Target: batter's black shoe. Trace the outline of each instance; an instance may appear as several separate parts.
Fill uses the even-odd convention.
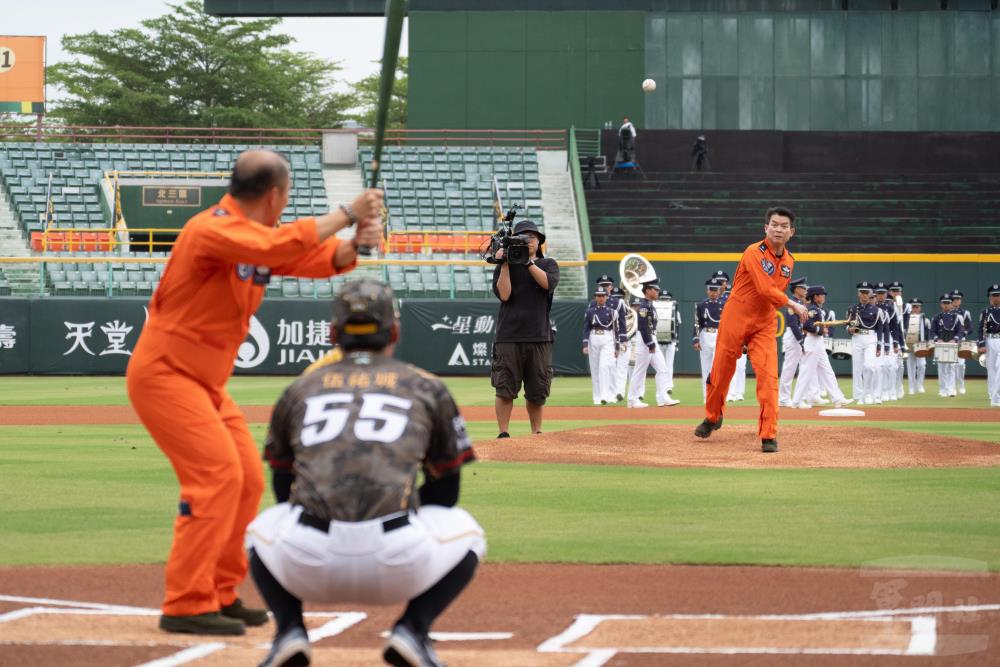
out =
[[[703,438],[708,438],[712,432],[722,427],[723,419],[721,416],[717,422],[710,422],[707,418],[695,428],[694,434],[698,437]]]
[[[774,453],[778,452],[778,444],[776,439],[762,439],[762,452],[767,453]]]
[[[305,667],[309,665],[311,660],[311,646],[306,632],[300,626],[294,626],[274,639],[270,652],[264,661],[258,667]]]
[[[176,616],[172,615],[161,615],[158,628],[167,632],[206,635],[223,635],[236,636],[245,634],[245,625],[242,620],[225,617],[218,612],[200,614]]]
[[[508,432],[504,431],[505,432],[500,432],[497,437],[497,439],[511,438]]]
[[[268,612],[264,609],[250,608],[244,605],[241,599],[237,598],[231,605],[224,606],[220,609],[220,613],[226,617],[243,621],[245,625],[253,627],[264,625],[268,620]]]
[[[385,662],[396,667],[445,667],[436,654],[428,636],[420,637],[406,625],[400,624],[394,627],[390,635],[383,653],[383,658]]]

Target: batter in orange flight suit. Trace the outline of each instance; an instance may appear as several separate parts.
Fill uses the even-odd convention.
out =
[[[807,314],[806,308],[788,298],[785,292],[792,275],[795,260],[785,246],[794,234],[794,214],[788,209],[777,207],[766,211],[765,240],[748,246],[744,252],[734,278],[734,285],[721,317],[714,360],[706,385],[705,420],[695,429],[695,436],[705,438],[722,426],[725,398],[738,360],[745,345],[756,377],[756,392],[760,408],[758,430],[763,452],[776,452],[778,403],[776,326],[775,312],[777,308],[788,306],[803,320]]]
[[[382,193],[367,190],[348,206],[322,216],[277,226],[291,186],[288,165],[277,153],[259,150],[243,153],[236,162],[228,193],[218,205],[195,216],[183,227],[149,308],[149,315],[127,369],[127,386],[132,405],[158,446],[168,456],[181,486],[179,510],[174,527],[174,539],[166,569],[166,593],[159,626],[165,631],[225,635],[243,634],[245,625],[261,625],[268,619],[265,612],[244,607],[235,590],[248,573],[244,541],[245,527],[257,515],[264,485],[259,453],[241,411],[225,389],[239,349],[247,334],[250,318],[263,300],[266,281],[260,277],[268,267],[273,274],[323,278],[355,267],[357,243],[376,246],[381,235]],[[342,242],[332,235],[357,221],[356,239]]]

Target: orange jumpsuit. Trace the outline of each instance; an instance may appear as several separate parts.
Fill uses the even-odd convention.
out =
[[[785,292],[792,275],[794,259],[787,247],[780,258],[776,256],[765,240],[746,247],[735,275],[733,287],[721,317],[713,365],[706,384],[706,419],[715,423],[722,417],[729,385],[744,345],[748,345],[748,353],[756,378],[757,399],[760,407],[758,433],[761,439],[775,438],[777,430],[778,402],[776,323],[775,310],[789,302]]]
[[[236,588],[247,575],[244,530],[258,511],[264,485],[260,455],[242,413],[225,388],[239,349],[247,334],[250,318],[263,300],[265,286],[253,282],[254,266],[269,266],[273,274],[323,278],[337,273],[332,261],[339,242],[335,237],[319,243],[315,218],[306,218],[274,229],[244,216],[236,200],[226,195],[217,207],[201,212],[188,221],[178,239],[149,308],[149,315],[127,369],[127,389],[134,409],[175,470],[181,489],[172,547],[167,562],[163,614],[180,616],[213,612],[236,601]]]

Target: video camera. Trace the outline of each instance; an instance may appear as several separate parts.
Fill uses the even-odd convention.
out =
[[[498,264],[505,261],[512,265],[527,265],[530,259],[528,244],[530,238],[526,234],[513,234],[513,222],[519,206],[514,203],[501,220],[499,230],[489,238],[489,246],[484,255],[484,259],[491,264]],[[504,253],[501,259],[496,259],[496,252],[502,248]]]

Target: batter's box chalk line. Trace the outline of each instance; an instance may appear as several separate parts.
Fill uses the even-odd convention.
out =
[[[578,653],[587,654],[572,667],[601,667],[618,653],[802,654],[889,655],[921,656],[934,655],[937,639],[937,614],[1000,610],[1000,604],[984,604],[836,612],[821,612],[805,614],[737,615],[713,614],[633,615],[611,614],[579,614],[566,629],[539,645],[536,651],[544,653]],[[894,649],[842,647],[812,647],[702,646],[641,646],[573,647],[574,643],[587,637],[603,623],[610,621],[642,621],[647,619],[668,620],[745,620],[798,622],[819,621],[849,621],[886,622],[895,620],[910,623],[910,636],[906,648]]]

